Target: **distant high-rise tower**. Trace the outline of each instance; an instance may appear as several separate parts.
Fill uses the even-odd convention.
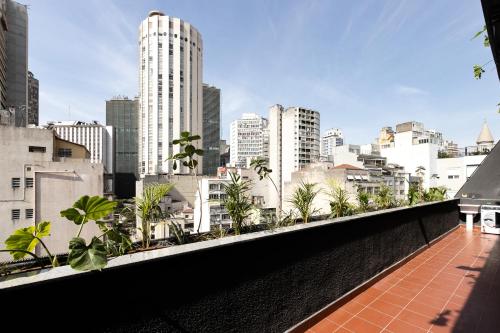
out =
[[[28,124],[39,125],[39,80],[34,77],[33,73],[29,71],[28,74]]]
[[[7,0],[6,10],[7,14],[6,50],[7,60],[6,83],[6,101],[7,107],[11,107],[15,109],[15,126],[26,126],[27,122],[28,106],[28,19],[27,6],[10,0]]]
[[[292,107],[285,109],[280,105],[276,105],[270,108],[269,123],[269,165],[272,170],[271,177],[278,186],[280,192],[277,197],[271,192],[271,200],[272,204],[276,204],[276,200],[285,200],[282,197],[284,183],[291,181],[291,176],[292,172],[300,170],[308,164],[319,161],[320,153],[320,116],[319,112],[299,107]]]
[[[168,16],[158,11],[152,11],[139,27],[139,80],[140,84],[139,97],[139,165],[140,174],[179,173],[189,173],[189,168],[181,166],[174,171],[168,157],[180,152],[180,146],[172,146],[172,140],[180,137],[182,132],[186,131],[202,136],[201,140],[196,141],[195,145],[199,148],[203,148],[203,135],[202,60],[203,46],[201,34],[190,24],[178,18]],[[200,158],[198,167],[200,171],[204,169]]]
[[[204,152],[203,157],[203,175],[216,175],[220,162],[220,90],[221,89],[204,84],[203,87],[203,148]]]
[[[234,120],[231,124],[230,137],[230,162],[231,166],[240,167],[247,167],[249,163],[253,159],[259,157],[267,159],[268,157],[265,152],[267,152],[267,139],[266,137],[267,133],[268,120],[254,113],[244,113],[241,119]]]
[[[115,172],[120,173],[137,174],[138,170],[137,163],[138,157],[137,153],[138,149],[137,143],[138,133],[138,99],[132,100],[126,97],[114,97],[106,102],[106,125],[115,127],[115,147],[114,151],[115,157]]]
[[[343,146],[343,134],[341,129],[336,128],[332,128],[324,133],[321,138],[320,155],[328,159],[329,156],[333,156],[333,148],[337,146]]]

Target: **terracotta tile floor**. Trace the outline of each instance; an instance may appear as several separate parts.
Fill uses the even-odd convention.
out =
[[[308,325],[307,332],[321,333],[326,332],[456,332],[500,332],[500,235],[481,234],[477,229],[472,233],[466,232],[464,228],[460,227],[397,269],[339,308],[320,314],[321,320]]]

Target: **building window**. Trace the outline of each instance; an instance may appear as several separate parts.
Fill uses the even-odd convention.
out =
[[[20,186],[20,178],[12,178],[11,181],[12,187],[15,188],[19,188]]]
[[[58,151],[58,157],[72,157],[72,149],[70,148],[59,148]]]
[[[29,152],[38,152],[45,153],[46,151],[46,147],[38,146],[29,146]]]
[[[12,209],[11,212],[11,219],[14,220],[19,220],[20,218],[20,209]]]
[[[33,178],[25,178],[25,187],[30,188],[32,188],[34,183]]]
[[[26,219],[30,219],[33,218],[33,209],[26,209],[25,212],[25,217]]]

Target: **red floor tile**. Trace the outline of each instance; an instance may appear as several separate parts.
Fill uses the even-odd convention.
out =
[[[336,327],[336,332],[385,332],[389,333],[408,332],[458,332],[500,332],[500,266],[500,252],[496,243],[500,241],[500,236],[483,234],[476,231],[472,234],[466,232],[464,228],[459,228],[380,280],[339,309],[329,314],[319,323],[309,328],[318,333],[320,328],[322,333]]]

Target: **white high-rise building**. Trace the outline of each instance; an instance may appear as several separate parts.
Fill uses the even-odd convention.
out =
[[[49,122],[47,127],[54,130],[60,138],[84,146],[90,151],[90,163],[102,163],[104,167],[104,189],[105,193],[114,193],[114,183],[115,163],[114,154],[115,144],[114,127],[101,125],[96,121],[91,123],[87,123],[80,121],[62,121],[58,122]],[[62,154],[60,157],[66,157]]]
[[[189,173],[189,169],[181,165],[176,171],[172,170],[172,162],[166,161],[168,157],[180,152],[180,146],[172,146],[173,139],[180,138],[181,133],[185,131],[199,135],[203,138],[202,56],[203,50],[203,44],[201,34],[191,24],[180,19],[168,16],[158,11],[152,11],[139,27],[139,86],[139,171],[141,175],[148,174],[173,173]],[[202,140],[197,140],[194,145],[201,149],[203,145]],[[202,159],[198,159],[198,169],[202,170]]]
[[[333,128],[328,130],[322,135],[321,139],[320,154],[323,158],[328,159],[333,155],[333,148],[338,146],[342,146],[344,141],[343,136],[342,130],[337,128]]]
[[[230,165],[236,167],[247,167],[253,158],[260,157],[268,158],[267,153],[267,133],[268,120],[254,113],[244,113],[241,119],[236,120],[231,123],[230,134]]]
[[[319,161],[320,153],[320,116],[319,112],[299,107],[290,107],[285,110],[281,105],[275,105],[270,108],[269,125],[269,166],[272,171],[271,176],[273,180],[278,186],[280,192],[277,197],[271,194],[271,200],[275,203],[279,200],[283,200],[282,195],[285,182],[291,182],[292,172],[300,170],[308,164]]]
[[[105,172],[111,174],[114,172],[114,130],[113,126],[105,126],[95,121],[91,123],[87,123],[82,121],[60,121],[58,122],[49,122],[47,127],[54,130],[60,138],[75,143],[85,146],[89,150],[91,163],[102,163],[104,166]]]

